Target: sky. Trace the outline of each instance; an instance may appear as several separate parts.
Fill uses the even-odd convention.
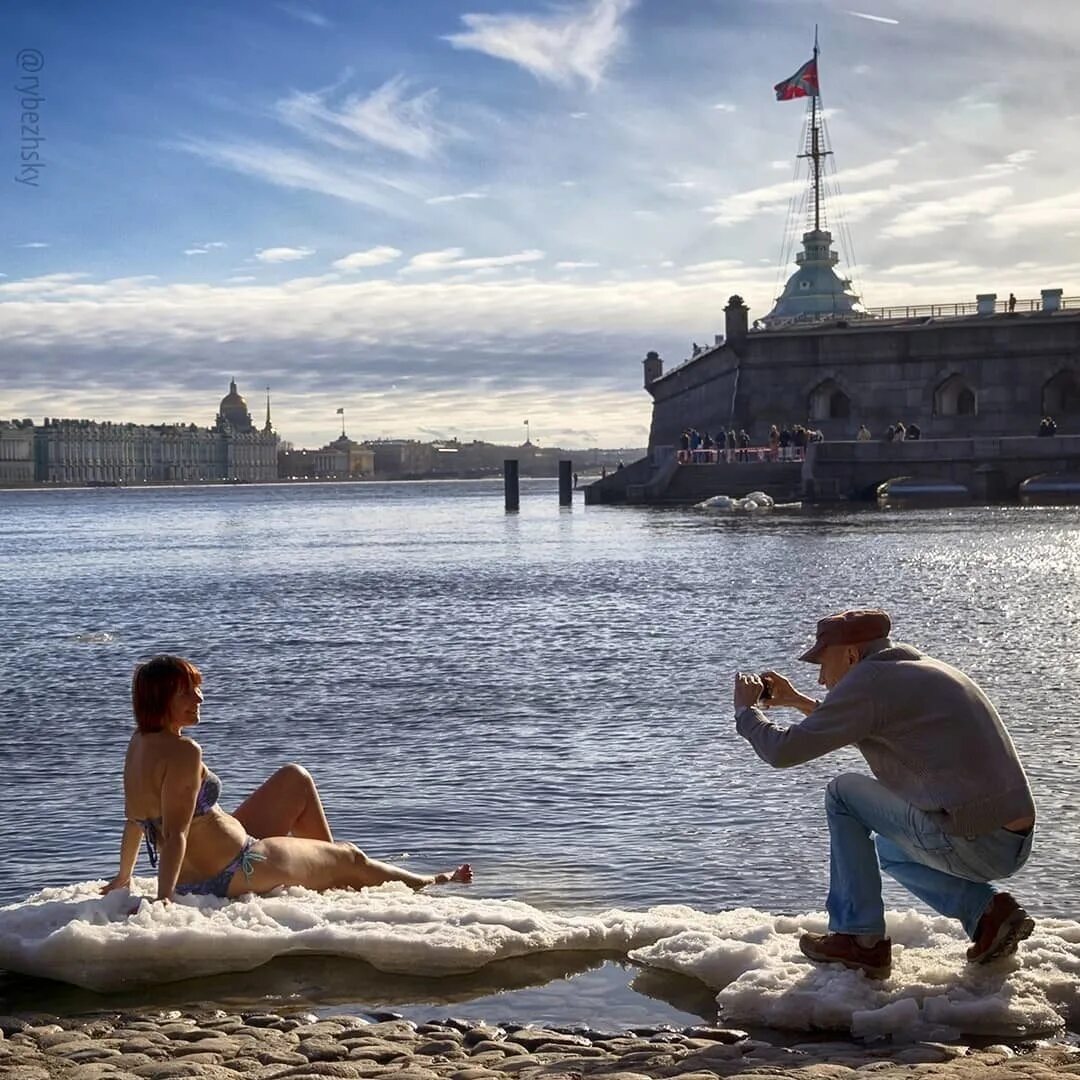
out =
[[[821,85],[839,191],[828,218],[851,236],[842,267],[868,306],[972,300],[979,291],[1029,298],[1052,286],[1080,295],[1080,107],[1071,94],[1080,34],[1068,0],[566,0],[162,0],[53,0],[5,4],[0,23],[8,50],[7,105],[0,104],[0,178],[0,418],[53,416],[210,425],[232,377],[261,422],[269,386],[276,430],[297,446],[320,446],[339,433],[342,407],[349,436],[523,440],[568,447],[645,445],[651,411],[640,360],[654,348],[671,368],[723,330],[723,304],[736,292],[762,316],[794,266],[780,266],[805,113],[802,102],[776,102],[772,87],[809,59],[819,25]]]

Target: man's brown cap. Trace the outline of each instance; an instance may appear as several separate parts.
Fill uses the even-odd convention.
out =
[[[850,610],[821,619],[817,625],[817,637],[814,645],[798,658],[802,661],[819,664],[825,648],[834,645],[851,645],[860,644],[880,638],[888,637],[891,629],[891,621],[887,612],[877,609]]]

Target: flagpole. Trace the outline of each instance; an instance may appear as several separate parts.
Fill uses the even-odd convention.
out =
[[[816,106],[820,91],[820,70],[817,62],[819,53],[818,38],[818,27],[815,23],[814,63],[818,81],[817,86],[817,93],[811,95],[812,111],[811,131],[812,145],[812,157],[814,172],[814,225],[815,231],[820,231],[820,157],[819,140],[816,116],[817,111]]]

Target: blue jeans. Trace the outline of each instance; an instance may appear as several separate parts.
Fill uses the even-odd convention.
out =
[[[1034,836],[1017,834],[1003,828],[979,837],[963,837],[944,832],[936,818],[902,800],[873,778],[862,774],[844,774],[829,783],[826,795],[826,809],[831,841],[830,889],[827,904],[830,932],[885,936],[885,922],[879,866],[938,913],[959,919],[970,938],[975,939],[978,922],[996,890],[988,882],[1011,876],[1027,862]]]

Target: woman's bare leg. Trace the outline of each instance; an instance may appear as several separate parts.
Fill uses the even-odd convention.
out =
[[[324,841],[334,841],[314,780],[306,769],[296,764],[288,764],[278,770],[238,807],[234,814],[251,836],[260,839],[271,837],[289,836]]]
[[[363,879],[360,886],[353,884],[347,887],[359,887],[383,884],[390,881],[401,881],[417,891],[432,884],[461,883],[472,883],[472,867],[467,863],[462,864],[452,871],[429,875],[419,875],[391,864],[371,859],[359,849],[355,849],[355,856],[360,866],[357,872],[357,881]]]
[[[249,892],[265,893],[279,886],[297,885],[317,891],[335,888],[360,888],[377,886],[393,881],[399,881],[416,890],[435,884],[472,882],[472,868],[466,863],[451,871],[429,875],[418,874],[390,864],[371,859],[357,847],[349,843],[331,843],[295,837],[273,836],[260,842],[253,851],[266,856],[265,861],[255,862],[250,879],[239,871],[234,877],[229,890],[230,897]]]

